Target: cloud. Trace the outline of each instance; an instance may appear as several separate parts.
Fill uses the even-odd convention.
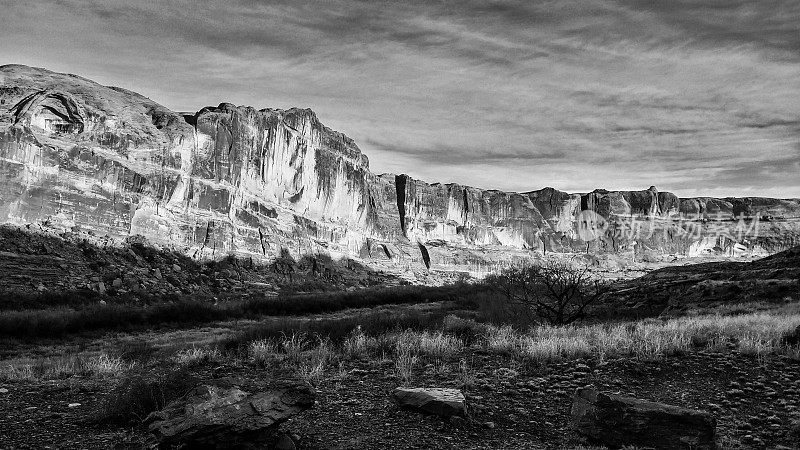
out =
[[[456,182],[484,187],[523,191],[549,186],[572,191],[587,191],[595,188],[640,189],[653,185],[689,196],[699,193],[800,196],[800,180],[783,169],[796,167],[800,157],[800,5],[794,0],[673,0],[506,0],[484,1],[230,0],[154,2],[143,0],[46,0],[30,3],[0,0],[0,59],[83,75],[102,83],[127,87],[177,110],[189,111],[226,101],[258,107],[312,107],[324,123],[355,138],[377,171],[404,172],[430,182]]]

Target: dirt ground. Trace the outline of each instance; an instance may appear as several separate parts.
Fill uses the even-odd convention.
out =
[[[299,437],[300,448],[317,449],[399,448],[573,448],[587,443],[570,428],[571,397],[576,388],[592,384],[603,390],[713,412],[718,419],[718,435],[724,448],[798,448],[800,436],[796,421],[800,416],[800,363],[779,355],[762,358],[741,355],[734,349],[706,350],[649,361],[622,359],[599,363],[588,360],[527,366],[507,356],[466,349],[458,356],[464,363],[453,362],[443,366],[430,365],[417,367],[410,385],[415,386],[462,388],[467,398],[469,418],[465,423],[449,423],[439,418],[397,408],[389,395],[400,383],[391,360],[349,361],[317,384],[318,404],[283,425],[283,429]],[[147,434],[143,427],[128,428],[99,425],[92,420],[114,380],[73,377],[65,380],[4,382],[0,384],[0,448],[63,449],[139,448],[146,444]],[[229,377],[259,384],[283,375],[279,368],[268,370],[245,361],[225,360],[197,368],[202,379]]]

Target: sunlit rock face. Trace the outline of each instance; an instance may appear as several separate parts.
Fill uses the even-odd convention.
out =
[[[199,258],[218,257],[232,252],[269,259],[285,248],[297,256],[312,253],[355,256],[398,269],[438,268],[481,272],[548,252],[583,252],[627,255],[664,254],[700,255],[709,252],[771,253],[797,244],[800,203],[797,199],[727,198],[682,199],[654,188],[627,192],[597,190],[584,194],[571,194],[550,188],[524,193],[512,193],[451,184],[429,184],[403,175],[371,174],[368,159],[351,139],[322,125],[310,109],[259,109],[223,104],[191,114],[178,114],[140,95],[120,88],[104,87],[84,78],[21,66],[1,66],[0,71],[0,221],[22,224],[41,223],[64,228],[78,227],[117,239],[139,234],[158,244],[173,246]],[[760,230],[753,234],[753,220],[759,219]]]

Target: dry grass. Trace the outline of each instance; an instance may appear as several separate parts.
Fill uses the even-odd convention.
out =
[[[0,379],[13,380],[42,380],[63,379],[75,376],[96,376],[100,377],[111,376],[116,376],[133,366],[131,363],[126,363],[120,358],[110,356],[104,352],[99,354],[74,354],[37,358],[24,358],[6,361],[0,366]]]
[[[248,347],[248,352],[252,361],[258,364],[265,366],[274,361],[278,358],[278,351],[279,351],[277,343],[270,340],[258,340],[250,343]]]
[[[221,358],[221,352],[216,348],[191,347],[192,348],[181,350],[175,354],[175,360],[179,365],[196,366],[212,362],[219,361]]]
[[[800,314],[753,313],[735,316],[725,316],[717,315],[679,318],[666,321],[648,320],[626,324],[554,327],[550,326],[534,327],[526,333],[518,333],[510,327],[489,327],[486,339],[486,348],[501,353],[506,353],[539,361],[545,361],[595,356],[601,359],[612,357],[633,357],[649,360],[687,352],[697,347],[718,349],[729,343],[736,344],[742,354],[763,357],[769,354],[793,351],[782,343],[784,337],[793,331],[800,323]]]
[[[413,377],[413,370],[418,360],[417,355],[408,347],[398,346],[395,362],[395,367],[397,375],[402,381],[404,385],[408,385],[411,381]]]

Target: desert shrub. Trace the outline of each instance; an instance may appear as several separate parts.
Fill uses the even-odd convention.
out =
[[[418,358],[413,348],[401,345],[397,347],[397,350],[395,360],[395,368],[397,375],[406,386],[413,379],[413,369],[417,362]]]
[[[423,331],[419,336],[419,341],[418,346],[420,353],[441,360],[451,358],[464,347],[464,343],[458,338],[454,336],[446,334],[440,331],[436,332]]]
[[[213,362],[219,361],[221,357],[220,351],[216,348],[191,347],[193,348],[180,350],[175,355],[175,360],[178,364],[192,367],[199,366]]]
[[[186,367],[159,367],[134,368],[114,387],[104,400],[96,419],[104,423],[135,424],[139,423],[151,413],[162,409],[170,402],[184,396],[197,385],[198,380]]]
[[[141,338],[122,342],[116,346],[112,352],[124,360],[130,362],[135,362],[141,364],[146,363],[155,357],[159,350],[152,342],[147,339]]]
[[[0,369],[0,378],[13,380],[26,379],[37,379],[42,380],[63,379],[75,376],[116,376],[131,366],[118,357],[111,356],[106,353],[94,354],[75,354],[60,355],[36,358],[26,358],[8,361]]]
[[[485,282],[496,291],[501,298],[512,305],[520,305],[526,308],[530,316],[542,323],[554,325],[566,325],[585,318],[587,307],[595,303],[609,291],[608,285],[597,279],[593,279],[587,267],[554,259],[547,259],[531,265],[509,267],[497,274],[489,275]]]
[[[298,355],[297,368],[297,374],[299,378],[314,384],[318,383],[323,377],[327,368],[334,358],[334,352],[326,341],[321,341],[313,348],[303,352]]]
[[[87,305],[96,304],[102,297],[98,292],[88,289],[70,291],[51,291],[32,293],[0,293],[0,310],[25,310],[48,309],[56,307],[79,307]]]
[[[340,311],[345,309],[373,307],[391,304],[406,304],[433,301],[455,301],[468,293],[459,292],[456,286],[433,287],[415,286],[387,287],[348,292],[306,294],[294,296],[267,297],[228,301],[216,303],[190,297],[178,297],[169,302],[159,302],[158,298],[144,296],[144,305],[112,302],[102,305],[95,301],[70,307],[65,304],[49,309],[0,310],[0,336],[28,339],[43,337],[58,337],[70,334],[112,329],[126,331],[166,324],[189,325],[225,320],[277,316],[319,314]],[[352,330],[354,324],[336,338],[341,338]],[[408,315],[409,327],[415,319]],[[391,319],[375,319],[386,323]]]
[[[519,352],[523,357],[542,362],[591,356],[591,348],[588,335],[584,330],[573,327],[563,327],[543,326],[532,330],[528,335],[518,340]]]
[[[476,342],[485,335],[486,330],[486,326],[478,323],[473,320],[461,318],[453,314],[449,314],[443,318],[442,328],[445,332],[458,337],[463,341],[465,345],[469,346]]]
[[[86,365],[88,370],[95,374],[102,375],[116,375],[122,372],[127,367],[122,358],[117,357],[113,357],[103,353],[97,357],[89,360]]]
[[[364,334],[375,336],[393,330],[402,330],[406,329],[417,330],[435,329],[440,327],[445,315],[445,311],[421,312],[416,310],[400,311],[386,309],[371,311],[350,316],[313,319],[295,318],[277,318],[263,319],[260,323],[249,328],[226,340],[221,344],[225,350],[241,350],[249,345],[251,341],[281,339],[285,336],[290,336],[294,334],[303,333],[308,337],[313,337],[331,341],[334,345],[340,345],[360,326]]]
[[[278,345],[273,341],[262,339],[263,340],[254,341],[249,344],[248,353],[252,361],[263,366],[267,366],[278,359]]]
[[[738,342],[740,353],[760,357],[776,353],[792,354],[796,348],[783,345],[785,335],[791,332],[800,322],[800,315],[754,313],[740,316],[703,316],[679,318],[665,321],[651,320],[618,324],[602,324],[587,326],[540,326],[531,328],[528,332],[520,332],[507,325],[498,327],[492,326],[487,327],[485,342],[486,348],[493,351],[536,360],[549,360],[592,356],[602,359],[613,357],[633,357],[648,360],[681,354],[701,345],[705,348],[724,349],[731,342]]]
[[[293,332],[283,337],[280,342],[280,346],[290,363],[296,363],[300,361],[300,357],[303,351],[309,347],[310,343],[305,332]]]
[[[349,336],[347,336],[342,344],[342,348],[345,355],[351,358],[359,358],[363,356],[367,353],[369,339],[363,332],[360,325],[353,330]]]

